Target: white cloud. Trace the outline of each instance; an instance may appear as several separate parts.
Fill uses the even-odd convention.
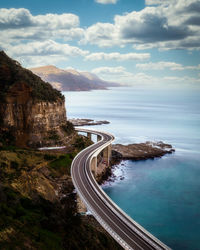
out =
[[[134,84],[152,84],[156,82],[154,77],[144,73],[138,72],[140,73],[133,74],[132,72],[128,72],[125,67],[119,66],[117,67],[102,67],[96,68],[92,70],[92,73],[96,74],[100,77],[106,80],[107,80],[120,83],[123,84],[133,85]]]
[[[164,2],[170,2],[166,0],[145,0],[145,4],[148,5],[158,5],[163,3]]]
[[[165,70],[163,69],[177,70],[181,71],[186,70],[200,70],[200,64],[196,66],[184,66],[181,64],[180,64],[173,62],[159,61],[161,62],[151,63],[153,62],[142,64],[136,64],[136,68],[140,69],[141,70]]]
[[[103,60],[115,60],[119,61],[132,60],[145,60],[150,58],[150,54],[148,53],[133,53],[121,54],[117,52],[109,53],[99,52],[97,53],[92,53],[86,56],[86,60],[96,61]]]
[[[106,46],[124,46],[128,44],[132,44],[134,48],[139,49],[157,48],[166,49],[200,49],[200,19],[199,15],[200,7],[200,1],[194,0],[174,0],[166,1],[150,0],[145,2],[148,4],[158,4],[154,6],[146,7],[139,11],[135,11],[121,15],[116,15],[113,23],[97,23],[89,27],[85,32],[85,36],[82,42],[95,44],[101,47]]]
[[[48,29],[53,29],[57,28],[62,29],[68,29],[74,27],[78,27],[79,25],[79,17],[75,15],[70,13],[58,14],[50,14],[33,16],[28,9],[21,8],[17,9],[12,8],[8,9],[4,8],[0,9],[0,26],[2,29],[6,28],[10,28],[15,29],[13,28],[30,27],[35,27],[39,26],[40,27],[44,27]]]
[[[43,56],[54,55],[75,56],[84,56],[88,54],[89,52],[81,49],[77,47],[68,45],[69,44],[61,44],[51,40],[48,40],[44,42],[31,42],[26,44],[22,44],[14,46],[8,50],[15,56],[40,56],[45,55]]]
[[[51,38],[52,39],[62,38],[66,41],[76,39],[80,40],[84,33],[84,30],[79,27],[79,18],[77,15],[69,13],[59,14],[55,14],[37,15],[35,16],[31,14],[29,10],[23,8],[17,9],[12,8],[10,9],[0,9],[0,23],[1,35],[0,40],[5,42],[6,41],[14,42],[26,39],[31,40],[43,40]]]
[[[163,82],[165,82],[176,85],[177,84],[181,84],[182,88],[185,85],[191,86],[191,85],[195,86],[195,84],[197,88],[198,87],[200,86],[196,84],[200,84],[200,79],[192,77],[186,76],[186,75],[181,77],[173,76],[168,76],[163,78]]]
[[[102,4],[116,4],[118,0],[95,0],[95,2]]]
[[[20,44],[13,46],[8,45],[4,45],[0,43],[0,47],[6,51],[10,56],[20,61],[24,66],[28,67],[45,65],[46,64],[54,64],[61,61],[66,61],[70,59],[68,58],[75,57],[84,57],[90,52],[86,50],[83,50],[75,46],[71,46],[67,44],[61,44],[51,40],[48,40],[43,42],[40,41],[36,42],[32,42],[24,44]]]
[[[125,67],[120,66],[118,67],[105,67],[93,68],[92,73],[96,74],[106,80],[117,82],[122,84],[135,85],[141,85],[158,86],[156,85],[163,86],[168,85],[175,86],[181,84],[182,88],[185,85],[191,85],[196,86],[200,83],[200,79],[184,75],[180,77],[176,75],[161,77],[152,76],[151,74],[147,74],[142,72],[135,73],[131,72],[128,72]]]
[[[132,72],[128,72],[125,67],[120,66],[118,67],[102,67],[96,68],[92,70],[92,73],[96,74],[100,77],[106,80],[117,82],[123,85],[124,84],[128,85],[141,84],[148,84],[150,85],[159,82],[158,79],[152,76],[141,72],[134,74]]]
[[[116,67],[99,67],[92,70],[92,73],[96,74],[111,75],[124,75],[125,73],[126,72],[124,67],[120,66]]]
[[[88,43],[95,44],[101,47],[106,47],[116,45],[120,44],[119,43],[116,31],[114,25],[110,23],[97,23],[89,27],[85,30],[84,37],[80,42],[80,44],[84,44]]]

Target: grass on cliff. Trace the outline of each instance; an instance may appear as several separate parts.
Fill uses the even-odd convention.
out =
[[[75,208],[74,197],[69,197],[62,201],[62,206],[58,203],[52,203],[38,196],[36,200],[32,200],[22,196],[21,194],[8,187],[0,187],[0,249],[54,249],[58,250],[65,249],[84,249],[121,249],[114,240],[103,233],[95,229],[93,225],[82,219],[77,214],[75,217]]]
[[[49,83],[45,82],[39,77],[32,73],[31,71],[24,68],[16,61],[8,57],[4,51],[0,51],[0,86],[1,90],[0,95],[0,100],[2,103],[5,99],[7,94],[13,85],[20,82],[26,83],[32,89],[31,93],[33,100],[40,101],[56,102],[59,99],[64,100],[64,96],[61,93],[61,92],[53,88]]]
[[[72,161],[75,155],[76,154],[64,154],[66,155],[61,155],[57,158],[55,160],[51,161],[49,165],[51,169],[53,176],[64,175],[65,174],[70,175],[70,170]]]
[[[70,177],[69,178],[70,183],[65,185],[64,196],[59,199],[52,202],[48,200],[44,197],[36,190],[32,186],[36,180],[37,176],[45,178],[51,182],[54,180],[54,184],[63,174],[70,174],[70,168],[71,162],[75,154],[60,154],[46,153],[30,150],[26,150],[14,148],[0,150],[0,249],[58,249],[76,249],[80,250],[93,249],[121,249],[115,241],[104,233],[96,229],[94,225],[85,220],[83,220],[81,216],[77,215],[75,197]],[[23,186],[25,181],[24,177],[30,181],[29,186]],[[18,186],[23,188],[15,190]],[[50,176],[47,172],[50,171]],[[48,189],[44,191],[48,192]]]

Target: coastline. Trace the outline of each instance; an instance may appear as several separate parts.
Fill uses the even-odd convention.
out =
[[[170,144],[166,144],[160,141],[158,142],[151,142],[147,141],[146,143],[128,144],[130,145],[114,144],[112,147],[112,155],[111,159],[110,166],[105,166],[104,170],[103,172],[98,174],[97,179],[98,182],[101,186],[110,182],[112,183],[116,181],[117,180],[123,180],[124,178],[122,169],[126,166],[126,162],[127,160],[136,161],[142,161],[151,159],[160,158],[165,155],[167,154],[171,154],[175,152],[175,149]],[[122,173],[114,174],[114,173],[117,170]]]

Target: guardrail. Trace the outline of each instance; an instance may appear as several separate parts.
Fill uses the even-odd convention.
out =
[[[110,199],[101,188],[97,189],[94,185],[93,183],[96,182],[96,181],[93,175],[89,176],[87,172],[86,173],[89,181],[93,188],[98,194],[107,206],[111,208],[111,209],[115,208],[115,214],[135,232],[147,242],[155,249],[160,250],[162,249],[169,250],[171,249],[163,243],[145,229],[131,218]],[[77,192],[82,200],[85,204],[89,211],[91,211],[93,215],[97,220],[110,235],[125,249],[129,250],[134,249],[130,246],[117,234],[112,229],[96,212],[87,201],[82,194],[76,182],[73,178],[73,174],[72,176],[72,180],[77,191]],[[111,136],[111,140],[102,145],[97,149],[94,149],[88,156],[86,162],[89,160],[89,162],[90,168],[91,166],[91,162],[93,158],[93,157],[97,157],[100,152],[114,141],[114,137],[110,134],[106,132],[104,133],[110,136]],[[103,137],[101,133],[100,132],[86,129],[75,129],[78,131],[88,133],[86,132],[93,134],[101,136],[101,140],[96,143],[99,143],[103,141]],[[73,165],[74,160],[79,157],[79,154],[87,150],[93,146],[94,145],[91,145],[79,153],[75,158],[72,163]],[[132,226],[135,225],[134,227]],[[91,172],[91,168],[90,169]]]

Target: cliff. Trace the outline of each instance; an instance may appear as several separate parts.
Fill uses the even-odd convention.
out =
[[[75,70],[69,70],[71,69],[66,70],[60,69],[52,65],[48,65],[48,66],[39,67],[30,69],[33,73],[39,76],[45,81],[47,81],[51,83],[53,87],[63,91],[87,91],[97,89],[106,89],[109,87],[115,87],[119,86],[119,84],[106,81],[103,80],[98,77],[94,74],[87,72],[79,72]]]
[[[30,71],[21,67],[19,63],[11,59],[2,50],[0,53],[0,86],[1,90],[0,95],[0,142],[4,144],[11,144],[23,147],[29,146],[33,147],[37,147],[55,145],[63,145],[71,138],[69,138],[73,133],[73,126],[67,122],[64,96],[57,90],[52,88],[50,84],[43,81],[37,76]]]

